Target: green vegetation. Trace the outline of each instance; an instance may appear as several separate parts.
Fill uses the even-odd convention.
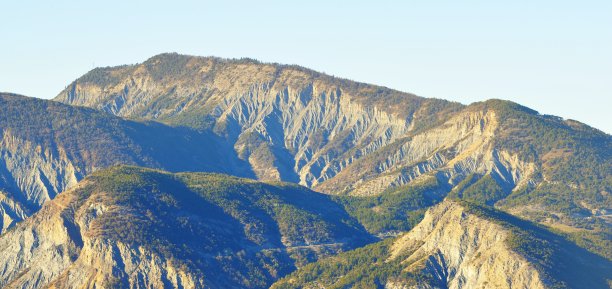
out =
[[[103,87],[114,85],[117,85],[120,80],[117,76],[118,75],[117,71],[133,73],[134,65],[119,65],[121,66],[109,67],[98,67],[93,69],[78,79],[79,82],[84,83],[94,83]],[[70,85],[70,89],[73,89],[76,81]]]
[[[284,183],[279,183],[273,186],[268,184],[252,182],[246,185],[243,180],[222,175],[202,174],[180,174],[179,176],[192,188],[204,197],[222,208],[224,212],[239,220],[243,224],[255,224],[246,226],[245,234],[252,241],[261,245],[265,236],[270,234],[282,236],[290,246],[306,246],[314,244],[326,244],[347,243],[341,248],[354,248],[362,245],[371,240],[369,236],[361,226],[327,195],[315,193],[301,186]],[[296,251],[292,257],[300,261],[299,265],[312,260],[308,255],[301,255],[302,251]],[[281,248],[284,244],[275,244]]]
[[[514,103],[497,100],[492,100],[473,106],[478,109],[492,109],[499,113],[499,119],[503,120],[499,129],[500,135],[495,141],[496,146],[516,154],[523,160],[533,162],[539,165],[541,177],[549,181],[532,190],[526,190],[512,194],[501,204],[506,207],[512,207],[541,201],[551,210],[572,215],[566,210],[568,206],[582,207],[581,202],[596,206],[612,207],[612,194],[603,192],[612,192],[612,138],[607,134],[574,121],[565,121],[557,117],[541,115],[534,111]]]
[[[231,150],[224,150],[221,145],[222,139],[210,132],[199,132],[184,128],[175,128],[157,123],[127,121],[109,114],[86,108],[74,107],[55,102],[9,94],[0,94],[0,106],[5,108],[0,116],[0,134],[8,133],[20,139],[51,150],[55,155],[59,155],[58,149],[63,150],[71,161],[84,171],[89,167],[106,167],[119,164],[143,165],[175,171],[191,171],[195,170],[224,172],[230,169],[222,167],[220,163],[239,163],[235,155],[231,155]],[[212,154],[210,150],[217,150],[220,154]]]
[[[572,120],[564,120],[557,117],[539,114],[535,111],[512,102],[499,100],[491,100],[469,106],[467,110],[495,110],[501,125],[494,140],[496,148],[516,154],[523,161],[534,163],[538,169],[531,177],[534,182],[508,193],[485,176],[473,184],[475,177],[469,178],[453,190],[452,196],[498,207],[505,210],[512,209],[522,211],[521,215],[531,220],[551,225],[572,226],[563,233],[582,246],[612,260],[611,246],[612,226],[599,215],[612,209],[612,138],[607,134]]]
[[[121,161],[128,163],[136,164],[138,159],[144,159],[140,147],[128,136],[129,125],[121,119],[92,109],[76,108],[54,102],[3,93],[0,97],[0,106],[4,108],[0,118],[0,132],[9,133],[20,139],[29,141],[42,147],[56,150],[60,147],[78,164],[88,163],[97,167],[108,166]]]
[[[396,151],[416,134],[438,126],[461,111],[495,111],[500,125],[493,142],[494,153],[509,152],[534,165],[536,170],[527,184],[519,188],[506,188],[494,173],[472,174],[451,190],[436,180],[386,191],[379,195],[366,197],[348,196],[325,197],[296,186],[261,184],[220,175],[190,174],[175,175],[124,168],[118,173],[97,173],[99,187],[88,187],[93,192],[111,191],[113,201],[127,208],[124,214],[100,222],[100,231],[106,239],[116,237],[135,244],[144,240],[167,256],[190,260],[189,266],[206,267],[197,250],[216,250],[222,247],[233,255],[219,253],[215,258],[226,261],[221,267],[241,277],[246,287],[260,286],[289,269],[278,264],[303,265],[319,258],[369,241],[364,230],[377,234],[408,230],[421,220],[425,210],[439,201],[446,192],[477,212],[513,225],[514,234],[508,241],[510,246],[528,258],[534,258],[543,271],[555,274],[553,263],[568,261],[556,253],[570,247],[538,227],[523,228],[523,223],[473,202],[518,213],[532,221],[550,225],[577,244],[612,260],[612,227],[605,217],[612,207],[612,137],[578,122],[539,114],[535,111],[508,101],[492,100],[465,107],[457,103],[423,98],[382,87],[355,82],[318,73],[301,67],[263,64],[250,59],[230,60],[163,54],[154,57],[139,65],[94,69],[71,85],[62,97],[68,97],[78,83],[100,88],[126,82],[139,67],[162,88],[130,116],[142,120],[154,119],[168,124],[128,121],[92,110],[6,94],[0,95],[0,106],[6,108],[0,116],[0,131],[50,150],[52,155],[64,154],[77,168],[79,179],[97,168],[121,164],[139,165],[175,171],[212,171],[255,177],[245,160],[248,155],[281,171],[293,171],[292,154],[283,155],[267,139],[256,134],[245,134],[233,144],[242,128],[230,120],[219,122],[213,114],[216,103],[206,101],[226,89],[211,85],[222,70],[246,64],[272,68],[253,82],[245,81],[245,85],[261,84],[282,85],[279,77],[284,72],[302,72],[292,80],[308,94],[315,82],[327,87],[336,95],[344,95],[368,108],[376,107],[408,121],[411,130],[403,138],[355,161],[335,178],[319,185],[326,193],[339,191],[358,179],[368,180],[380,175],[378,162]],[[327,130],[316,130],[307,136],[312,151],[324,149],[319,155],[343,156],[362,148],[354,147],[353,131],[337,132],[331,144]],[[388,272],[368,274],[360,265],[352,265],[334,272],[330,277],[356,272],[366,277],[344,278],[354,286],[379,286],[383,276],[402,277]],[[135,93],[126,86],[85,104],[100,107],[114,105],[115,97]],[[199,217],[216,224],[230,222],[225,229],[240,232],[237,237],[215,227],[213,236],[207,233],[217,225],[199,226]],[[8,175],[0,175],[0,188],[16,193],[18,182]],[[347,253],[348,258],[359,264],[377,260],[377,249],[372,247],[373,253],[362,260]],[[452,155],[454,147],[440,149],[437,153]],[[246,148],[239,157],[234,150],[237,144]],[[254,247],[266,247],[267,251],[252,252]],[[325,244],[324,248],[311,249],[312,244]],[[187,210],[187,215],[164,213]],[[179,110],[194,101],[193,108]],[[234,79],[223,79],[222,83],[234,83]],[[376,141],[366,136],[360,142]],[[178,228],[185,233],[172,234]]]
[[[370,235],[336,203],[326,196],[296,185],[284,184],[268,184],[217,174],[191,173],[172,174],[143,168],[121,166],[97,172],[87,178],[83,187],[78,190],[76,203],[70,205],[76,208],[85,207],[89,200],[96,200],[113,209],[98,216],[92,224],[90,232],[99,238],[145,247],[191,270],[206,274],[212,284],[231,284],[244,288],[260,288],[269,286],[272,281],[307,263],[340,251],[352,249],[372,241]]]
[[[46,158],[56,159],[65,158],[75,167],[77,178],[81,178],[90,173],[93,168],[103,168],[120,164],[137,165],[174,171],[204,171],[230,173],[241,176],[253,176],[248,165],[238,158],[234,150],[226,145],[224,139],[209,131],[198,131],[183,127],[172,127],[158,123],[130,121],[102,112],[88,108],[74,107],[56,102],[10,94],[0,94],[0,107],[4,108],[0,116],[0,136],[9,135],[20,141],[30,143],[34,147],[39,147]],[[10,171],[2,170],[0,174],[0,188],[12,194],[17,200],[26,202],[19,195],[28,196],[31,192],[22,191],[30,188],[23,188]],[[25,206],[37,210],[36,204],[25,203]]]
[[[504,198],[507,194],[504,189],[500,186],[490,174],[480,177],[475,174],[471,174],[456,186],[453,189],[449,196],[449,197],[467,200],[477,203],[492,206],[496,202]]]
[[[408,231],[421,220],[426,209],[441,200],[444,190],[435,178],[431,177],[426,181],[417,185],[408,185],[392,189],[375,196],[369,196],[365,197],[357,196],[335,196],[334,200],[343,205],[346,211],[358,220],[370,232],[374,234],[384,233],[392,231]]]
[[[511,249],[520,254],[536,267],[551,288],[606,288],[612,263],[583,249],[542,227],[489,207],[465,201],[457,201],[464,207],[466,212],[497,223],[512,232],[506,242]],[[409,248],[398,257],[390,259],[390,248],[398,239],[389,239],[312,263],[281,279],[271,287],[276,289],[301,288],[322,286],[326,288],[384,288],[388,281],[400,282],[407,285],[426,284],[430,286],[443,288],[449,285],[437,278],[421,263],[408,263],[404,260],[413,253],[416,248]]]
[[[391,261],[387,261],[390,247],[396,239],[392,238],[335,256],[308,265],[280,280],[271,287],[277,289],[303,288],[309,285],[317,284],[329,289],[352,288],[383,288],[388,280],[399,281],[413,285],[425,283],[433,285],[437,283],[434,279],[424,274],[405,271],[401,256]]]

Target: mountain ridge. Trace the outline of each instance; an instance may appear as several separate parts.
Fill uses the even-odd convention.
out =
[[[500,188],[496,195],[485,201],[540,222],[558,219],[564,225],[584,227],[584,218],[604,219],[611,209],[609,172],[612,168],[610,153],[612,141],[609,135],[572,121],[544,115],[520,105],[500,100],[491,100],[464,106],[447,102],[422,98],[378,87],[320,75],[313,71],[291,66],[276,66],[248,60],[228,60],[164,54],[152,58],[142,64],[101,69],[76,81],[56,99],[74,104],[90,106],[108,112],[136,119],[161,121],[175,129],[185,126],[210,136],[230,155],[235,155],[234,165],[226,165],[223,172],[266,180],[284,180],[302,184],[330,194],[346,194],[358,196],[377,196],[384,192],[436,177],[446,192],[472,176],[492,178]],[[543,193],[548,195],[548,199],[535,207],[523,206],[526,200]],[[564,207],[552,209],[553,214],[540,216],[543,207],[559,206],[558,192],[562,193]]]
[[[612,280],[609,275],[612,265],[610,261],[579,248],[558,236],[528,222],[503,213],[463,201],[448,199],[429,209],[424,219],[408,233],[310,264],[279,280],[271,288],[469,288],[608,288]]]
[[[40,208],[42,204],[74,185],[85,176],[99,169],[118,164],[140,165],[177,171],[197,171],[228,172],[227,165],[235,164],[230,172],[235,175],[251,176],[247,167],[240,173],[240,162],[235,155],[225,150],[221,140],[213,134],[202,132],[196,132],[183,128],[173,128],[156,122],[134,122],[88,108],[78,108],[51,101],[32,98],[11,94],[0,94],[0,104],[4,110],[0,117],[0,155],[3,159],[0,163],[0,210],[3,214],[0,220],[0,232],[33,213]],[[220,152],[215,154],[210,154],[211,150]]]
[[[165,287],[190,288],[265,288],[274,280],[307,262],[370,242],[372,238],[336,204],[326,196],[292,184],[267,184],[220,174],[190,173],[172,174],[157,170],[128,166],[117,166],[91,174],[76,186],[50,201],[37,213],[0,236],[0,285],[4,288],[157,288]]]
[[[183,125],[211,129],[232,144],[240,159],[249,164],[257,179],[292,181],[329,194],[377,197],[384,192],[436,178],[446,192],[473,176],[484,180],[470,185],[480,185],[491,177],[496,192],[482,201],[526,218],[572,232],[600,235],[599,240],[610,234],[609,215],[612,210],[612,182],[609,178],[612,167],[612,136],[574,121],[540,114],[533,110],[509,101],[493,100],[464,105],[416,96],[365,84],[320,75],[313,71],[243,60],[216,60],[172,54],[163,54],[129,68],[106,68],[102,70],[112,81],[97,84],[93,76],[83,82],[77,80],[55,99],[72,104],[89,106],[130,118],[158,120],[171,125]],[[600,241],[594,241],[600,249],[606,248]]]
[[[53,101],[0,93],[0,249],[0,288],[124,287],[247,288],[264,288],[286,275],[276,286],[303,286],[417,288],[511,287],[558,288],[608,287],[612,244],[612,136],[579,122],[543,114],[517,103],[495,99],[464,105],[335,77],[298,66],[264,63],[255,60],[161,54],[138,64],[94,69],[70,84]]]

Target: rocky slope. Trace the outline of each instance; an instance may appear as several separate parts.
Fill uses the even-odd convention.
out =
[[[213,128],[219,134],[228,138],[241,158],[249,162],[258,178],[292,181],[330,193],[350,192],[356,195],[378,194],[386,189],[403,185],[424,174],[441,170],[452,185],[471,173],[494,173],[510,188],[527,182],[537,166],[508,151],[495,147],[494,142],[501,127],[500,112],[482,105],[465,109],[459,104],[419,97],[385,88],[338,79],[298,67],[259,63],[251,60],[231,60],[187,56],[172,54],[161,54],[139,65],[95,69],[77,80],[55,99],[69,104],[97,108],[120,116],[138,119],[153,119],[171,124]]]
[[[197,171],[230,172],[236,175],[253,176],[247,166],[240,165],[240,161],[220,138],[211,133],[201,132],[180,128],[173,128],[157,123],[145,123],[129,121],[91,109],[77,108],[59,103],[9,94],[0,94],[0,106],[3,110],[0,116],[0,214],[0,233],[18,221],[38,210],[44,202],[54,198],[57,194],[74,185],[85,176],[99,169],[116,164],[133,164],[165,169],[173,171]]]
[[[234,60],[163,53],[137,65],[94,69],[71,84],[53,102],[0,93],[0,250],[0,288],[140,288],[163,287],[206,288],[263,288],[297,268],[304,267],[274,286],[283,287],[498,288],[606,288],[610,271],[612,223],[612,137],[578,122],[545,115],[511,102],[492,100],[466,106],[328,76],[301,67],[262,63],[248,59]],[[264,183],[213,174],[185,173],[173,174],[128,166],[99,171],[121,163],[173,171],[218,172],[270,182]],[[310,265],[305,264],[372,241],[369,232],[384,237],[399,236]],[[604,258],[592,254],[542,228],[492,208],[545,225]],[[441,203],[424,215],[425,210],[446,198],[458,199]],[[305,185],[326,195],[278,180]]]
[[[313,187],[333,177],[340,171],[355,160],[390,143],[406,134],[445,118],[445,114],[458,109],[461,105],[439,100],[422,98],[388,89],[335,78],[299,67],[259,63],[251,60],[231,60],[164,54],[152,58],[139,65],[96,69],[71,84],[56,100],[70,104],[97,108],[120,116],[138,119],[152,119],[173,124],[212,128],[219,134],[225,136],[241,157],[249,162],[259,178],[290,181]]]
[[[436,194],[447,194],[461,184],[463,191],[472,186],[482,187],[492,179],[494,192],[484,192],[485,197],[457,191],[453,194],[499,207],[510,212],[574,234],[594,236],[601,252],[610,233],[609,215],[612,210],[612,179],[612,137],[578,122],[540,114],[527,108],[507,101],[493,100],[466,106],[440,100],[423,98],[385,88],[340,79],[295,66],[262,63],[248,59],[236,60],[168,54],[162,54],[136,65],[94,69],[68,86],[56,99],[67,104],[91,107],[128,118],[155,120],[172,125],[214,130],[247,165],[258,179],[295,182],[329,194],[378,197],[386,192],[417,184],[434,177],[440,186],[434,190]]]
[[[311,264],[280,280],[271,288],[475,288],[607,288],[612,280],[612,262],[581,249],[560,237],[530,223],[500,212],[466,203],[447,200],[430,209],[421,223],[404,235]]]
[[[38,213],[10,229],[0,237],[0,288],[265,288],[273,281],[293,270],[296,265],[358,246],[370,241],[369,235],[336,204],[326,196],[289,184],[266,184],[222,175],[195,173],[172,174],[134,167],[116,167],[95,173],[45,205]]]

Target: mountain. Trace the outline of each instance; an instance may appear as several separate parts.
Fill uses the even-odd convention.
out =
[[[502,212],[463,201],[447,200],[429,209],[423,220],[408,233],[310,264],[285,277],[271,287],[272,288],[477,288],[608,288],[612,282],[612,262],[589,252],[539,226]]]
[[[0,288],[265,288],[280,277],[318,258],[363,245],[371,241],[370,235],[338,205],[327,196],[296,185],[284,183],[268,184],[219,174],[197,173],[171,173],[137,167],[120,166],[95,172],[72,188],[46,203],[38,213],[13,227],[0,237]]]
[[[612,136],[577,122],[541,114],[518,104],[501,100],[492,100],[465,105],[441,100],[424,98],[386,88],[333,77],[296,66],[263,63],[248,59],[233,60],[162,53],[140,64],[94,69],[68,86],[55,100],[73,105],[90,107],[134,120],[154,120],[172,126],[212,132],[223,140],[260,180],[282,180],[301,184],[321,192],[339,196],[338,200],[373,233],[388,234],[409,229],[422,215],[425,209],[448,195],[485,204],[546,225],[570,235],[583,246],[612,258],[610,247],[612,200]],[[395,200],[410,206],[396,206]]]
[[[612,234],[612,136],[575,121],[542,114],[513,102],[494,99],[467,105],[423,97],[326,75],[298,66],[263,63],[253,60],[161,54],[139,64],[94,69],[69,85],[52,102],[0,92],[0,243],[0,288],[264,288],[279,280],[275,287],[460,288],[498,287],[549,288],[605,288],[610,285]]]
[[[250,59],[231,60],[209,57],[194,57],[175,54],[161,54],[137,65],[94,69],[68,86],[55,100],[74,105],[91,107],[132,119],[151,119],[169,124],[212,129],[229,140],[242,158],[248,161],[259,179],[290,181],[313,187],[331,178],[355,159],[392,142],[409,131],[418,129],[444,119],[446,114],[462,106],[437,99],[427,99],[381,87],[353,82],[321,74],[301,67],[259,63]]]
[[[51,199],[64,190],[73,186],[85,176],[99,169],[118,164],[131,164],[176,171],[195,171],[230,172],[235,175],[252,176],[251,172],[224,142],[225,141],[213,133],[169,126],[158,123],[128,121],[109,114],[86,108],[79,108],[51,101],[4,93],[0,93],[0,106],[2,110],[0,117],[0,215],[0,233],[9,227],[40,209],[43,203]]]

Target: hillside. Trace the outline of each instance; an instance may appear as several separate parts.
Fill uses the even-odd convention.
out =
[[[336,204],[326,196],[295,185],[282,183],[268,184],[218,174],[190,173],[173,174],[144,168],[120,166],[94,173],[83,180],[78,185],[46,203],[38,213],[10,229],[0,237],[0,287],[7,288],[267,288],[273,281],[310,261],[363,245],[371,240],[368,234]]]
[[[0,233],[10,226],[37,211],[44,202],[54,198],[57,194],[74,185],[85,176],[99,169],[118,164],[131,164],[176,171],[196,171],[229,172],[235,175],[252,176],[252,172],[237,157],[218,136],[212,133],[181,128],[170,127],[159,123],[127,121],[113,115],[86,108],[78,108],[59,103],[11,94],[1,93],[0,98],[0,165]]]
[[[447,200],[428,210],[423,220],[411,231],[396,238],[390,239],[319,261],[304,267],[277,282],[271,288],[483,288],[608,288],[612,281],[612,262],[591,253],[542,228],[502,212],[464,202]]]
[[[376,86],[333,77],[296,66],[263,63],[247,59],[233,60],[162,53],[140,64],[95,69],[76,80],[55,98],[69,104],[94,108],[128,118],[160,121],[172,126],[214,131],[260,180],[282,180],[301,184],[335,196],[362,220],[368,219],[373,233],[404,231],[417,221],[423,210],[448,194],[502,209],[572,235],[581,245],[612,258],[606,248],[610,247],[612,200],[612,137],[578,122],[541,114],[523,106],[503,100],[491,100],[466,106],[441,100],[424,98]],[[390,200],[409,199],[411,206],[399,209]],[[401,194],[432,183],[437,184],[406,197]]]
[[[212,129],[218,134],[227,138],[241,158],[248,161],[259,179],[291,181],[312,187],[333,177],[354,160],[392,142],[409,131],[417,131],[436,123],[448,113],[461,108],[459,104],[433,99],[427,99],[381,87],[335,78],[300,67],[261,63],[250,59],[232,60],[209,57],[196,57],[173,54],[161,54],[137,65],[94,69],[68,86],[55,100],[74,105],[91,107],[133,119],[152,119],[169,124]]]
[[[410,221],[411,215],[442,199],[446,195],[496,207],[515,215],[543,224],[568,235],[581,245],[612,259],[611,245],[612,227],[610,216],[612,209],[612,138],[606,134],[574,121],[539,114],[525,107],[507,101],[491,100],[468,106],[459,116],[488,111],[492,118],[485,121],[478,118],[471,119],[482,133],[472,134],[451,145],[439,142],[436,138],[447,138],[466,129],[452,119],[443,125],[427,131],[421,136],[425,140],[408,139],[387,147],[371,156],[358,161],[344,171],[330,184],[335,186],[343,179],[346,184],[354,183],[355,178],[371,177],[367,183],[378,185],[384,182],[398,185],[378,194],[338,197],[358,219],[375,225],[374,233],[390,230],[406,230],[411,222],[401,222],[401,218]],[[435,151],[430,159],[411,164],[404,164],[396,157],[416,149]],[[381,173],[378,168],[390,165],[391,169]]]

